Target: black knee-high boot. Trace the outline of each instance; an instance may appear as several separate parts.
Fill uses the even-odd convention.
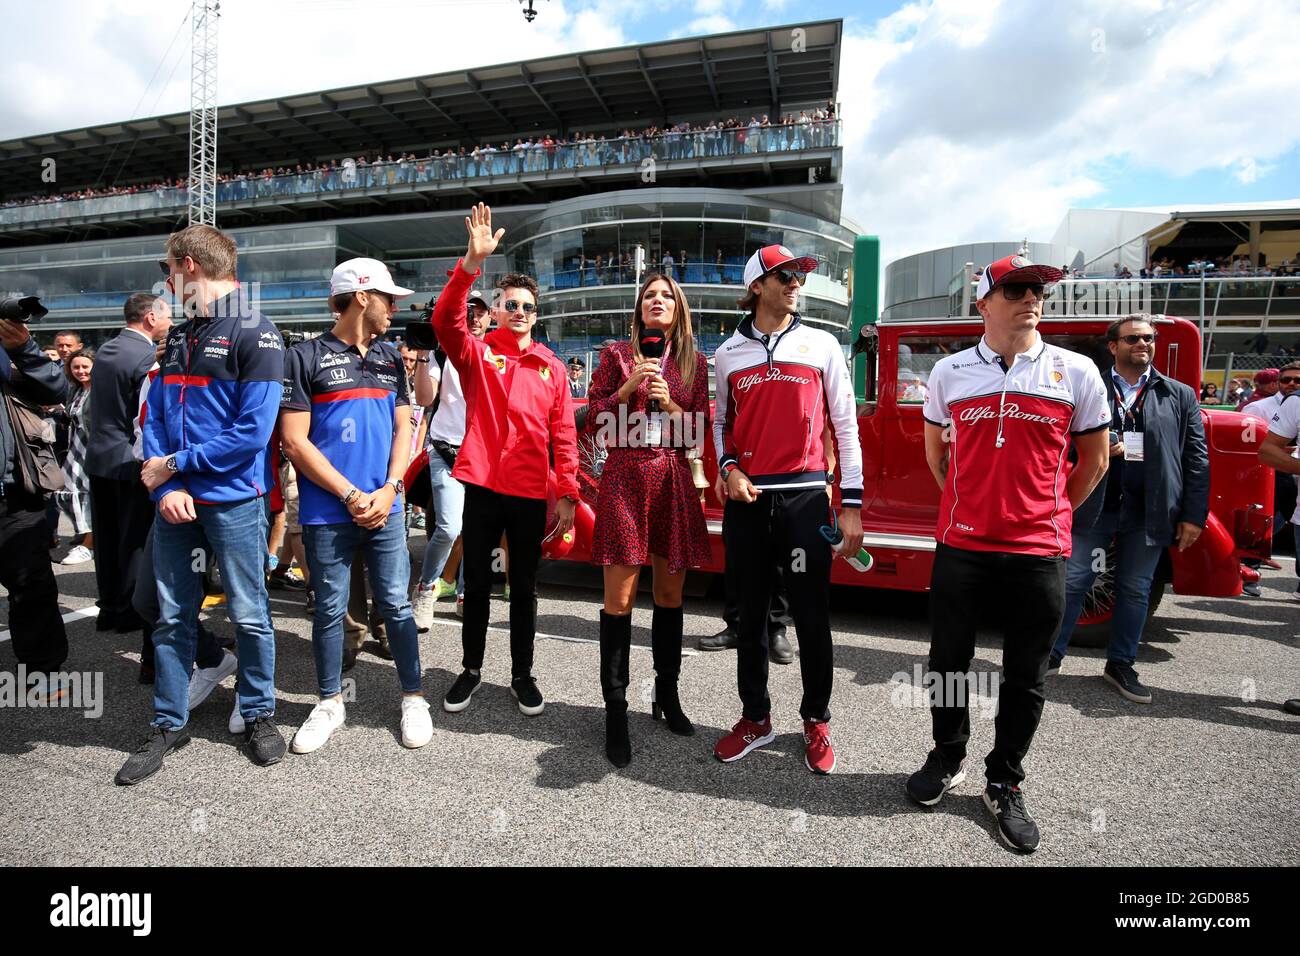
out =
[[[630,741],[628,732],[626,690],[629,683],[629,662],[631,639],[631,615],[608,615],[602,608],[600,615],[600,673],[602,692],[606,710],[606,755],[616,767],[626,767],[631,761]]]
[[[656,603],[653,610],[651,634],[654,668],[656,673],[654,700],[652,704],[652,715],[655,720],[664,719],[671,732],[680,735],[694,735],[694,727],[682,710],[678,695],[678,680],[680,669],[683,627],[683,611],[682,607],[670,608],[661,606]]]

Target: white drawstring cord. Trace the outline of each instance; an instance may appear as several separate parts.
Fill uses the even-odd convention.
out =
[[[1004,380],[1000,398],[997,435],[996,440],[995,447],[999,449],[1004,446],[1005,440],[1003,434],[1003,426],[1005,406],[1005,397],[1010,371],[1009,367],[1004,374]]]

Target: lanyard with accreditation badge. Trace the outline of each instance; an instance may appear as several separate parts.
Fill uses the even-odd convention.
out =
[[[1144,461],[1144,435],[1142,431],[1137,430],[1137,416],[1141,414],[1145,399],[1153,380],[1149,378],[1136,396],[1131,404],[1125,405],[1122,398],[1122,393],[1119,387],[1115,387],[1115,407],[1121,424],[1124,428],[1121,439],[1124,449],[1124,461]]]

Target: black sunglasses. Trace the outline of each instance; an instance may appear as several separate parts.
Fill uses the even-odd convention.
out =
[[[796,280],[801,286],[806,282],[807,273],[803,271],[779,269],[769,274],[776,277],[781,285],[788,285],[792,280]]]
[[[537,310],[537,306],[533,303],[529,302],[520,302],[513,299],[509,299],[504,302],[505,311],[512,313],[521,310],[526,314],[532,314]]]
[[[1152,344],[1156,341],[1157,337],[1156,333],[1148,334],[1130,334],[1119,337],[1123,342],[1131,346],[1141,343],[1146,344]]]
[[[1011,282],[1000,286],[1005,300],[1014,301],[1022,299],[1028,291],[1032,291],[1037,299],[1045,300],[1045,285],[1041,283],[1033,283]]]
[[[170,278],[171,272],[168,262],[165,260],[158,260],[158,265],[164,277]]]
[[[1282,377],[1278,379],[1279,384],[1289,384],[1291,385],[1300,384],[1300,377]]]

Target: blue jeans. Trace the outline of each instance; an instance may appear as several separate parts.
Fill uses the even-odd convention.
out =
[[[367,531],[354,523],[303,525],[303,542],[316,598],[312,642],[321,699],[340,694],[343,642],[343,624],[349,596],[353,553],[362,548],[375,603],[386,622],[387,634],[403,693],[421,692],[418,635],[406,589],[410,575],[407,536],[403,521],[390,519],[380,528]]]
[[[195,504],[197,520],[175,525],[158,516],[153,527],[153,554],[160,614],[153,636],[155,648],[155,724],[172,729],[183,727],[188,721],[188,684],[196,653],[198,613],[204,596],[201,572],[213,554],[219,563],[226,596],[228,616],[236,631],[239,664],[237,690],[239,710],[247,723],[275,713],[275,645],[264,578],[268,527],[266,504],[260,497],[241,502],[222,504]]]
[[[425,548],[419,585],[426,588],[430,587],[447,562],[456,539],[461,533],[464,506],[465,490],[463,485],[451,475],[451,469],[437,451],[431,448],[429,455],[429,471],[431,487],[430,509],[434,512],[434,529]]]
[[[1120,527],[1118,511],[1103,511],[1092,529],[1076,529],[1073,534],[1072,553],[1067,563],[1066,604],[1062,625],[1053,650],[1054,654],[1064,657],[1082,609],[1083,601],[1097,574],[1094,566],[1107,549],[1113,538],[1116,544],[1115,601],[1111,624],[1112,635],[1107,651],[1107,660],[1131,665],[1135,660],[1146,619],[1152,579],[1164,546],[1147,545],[1144,528]]]

